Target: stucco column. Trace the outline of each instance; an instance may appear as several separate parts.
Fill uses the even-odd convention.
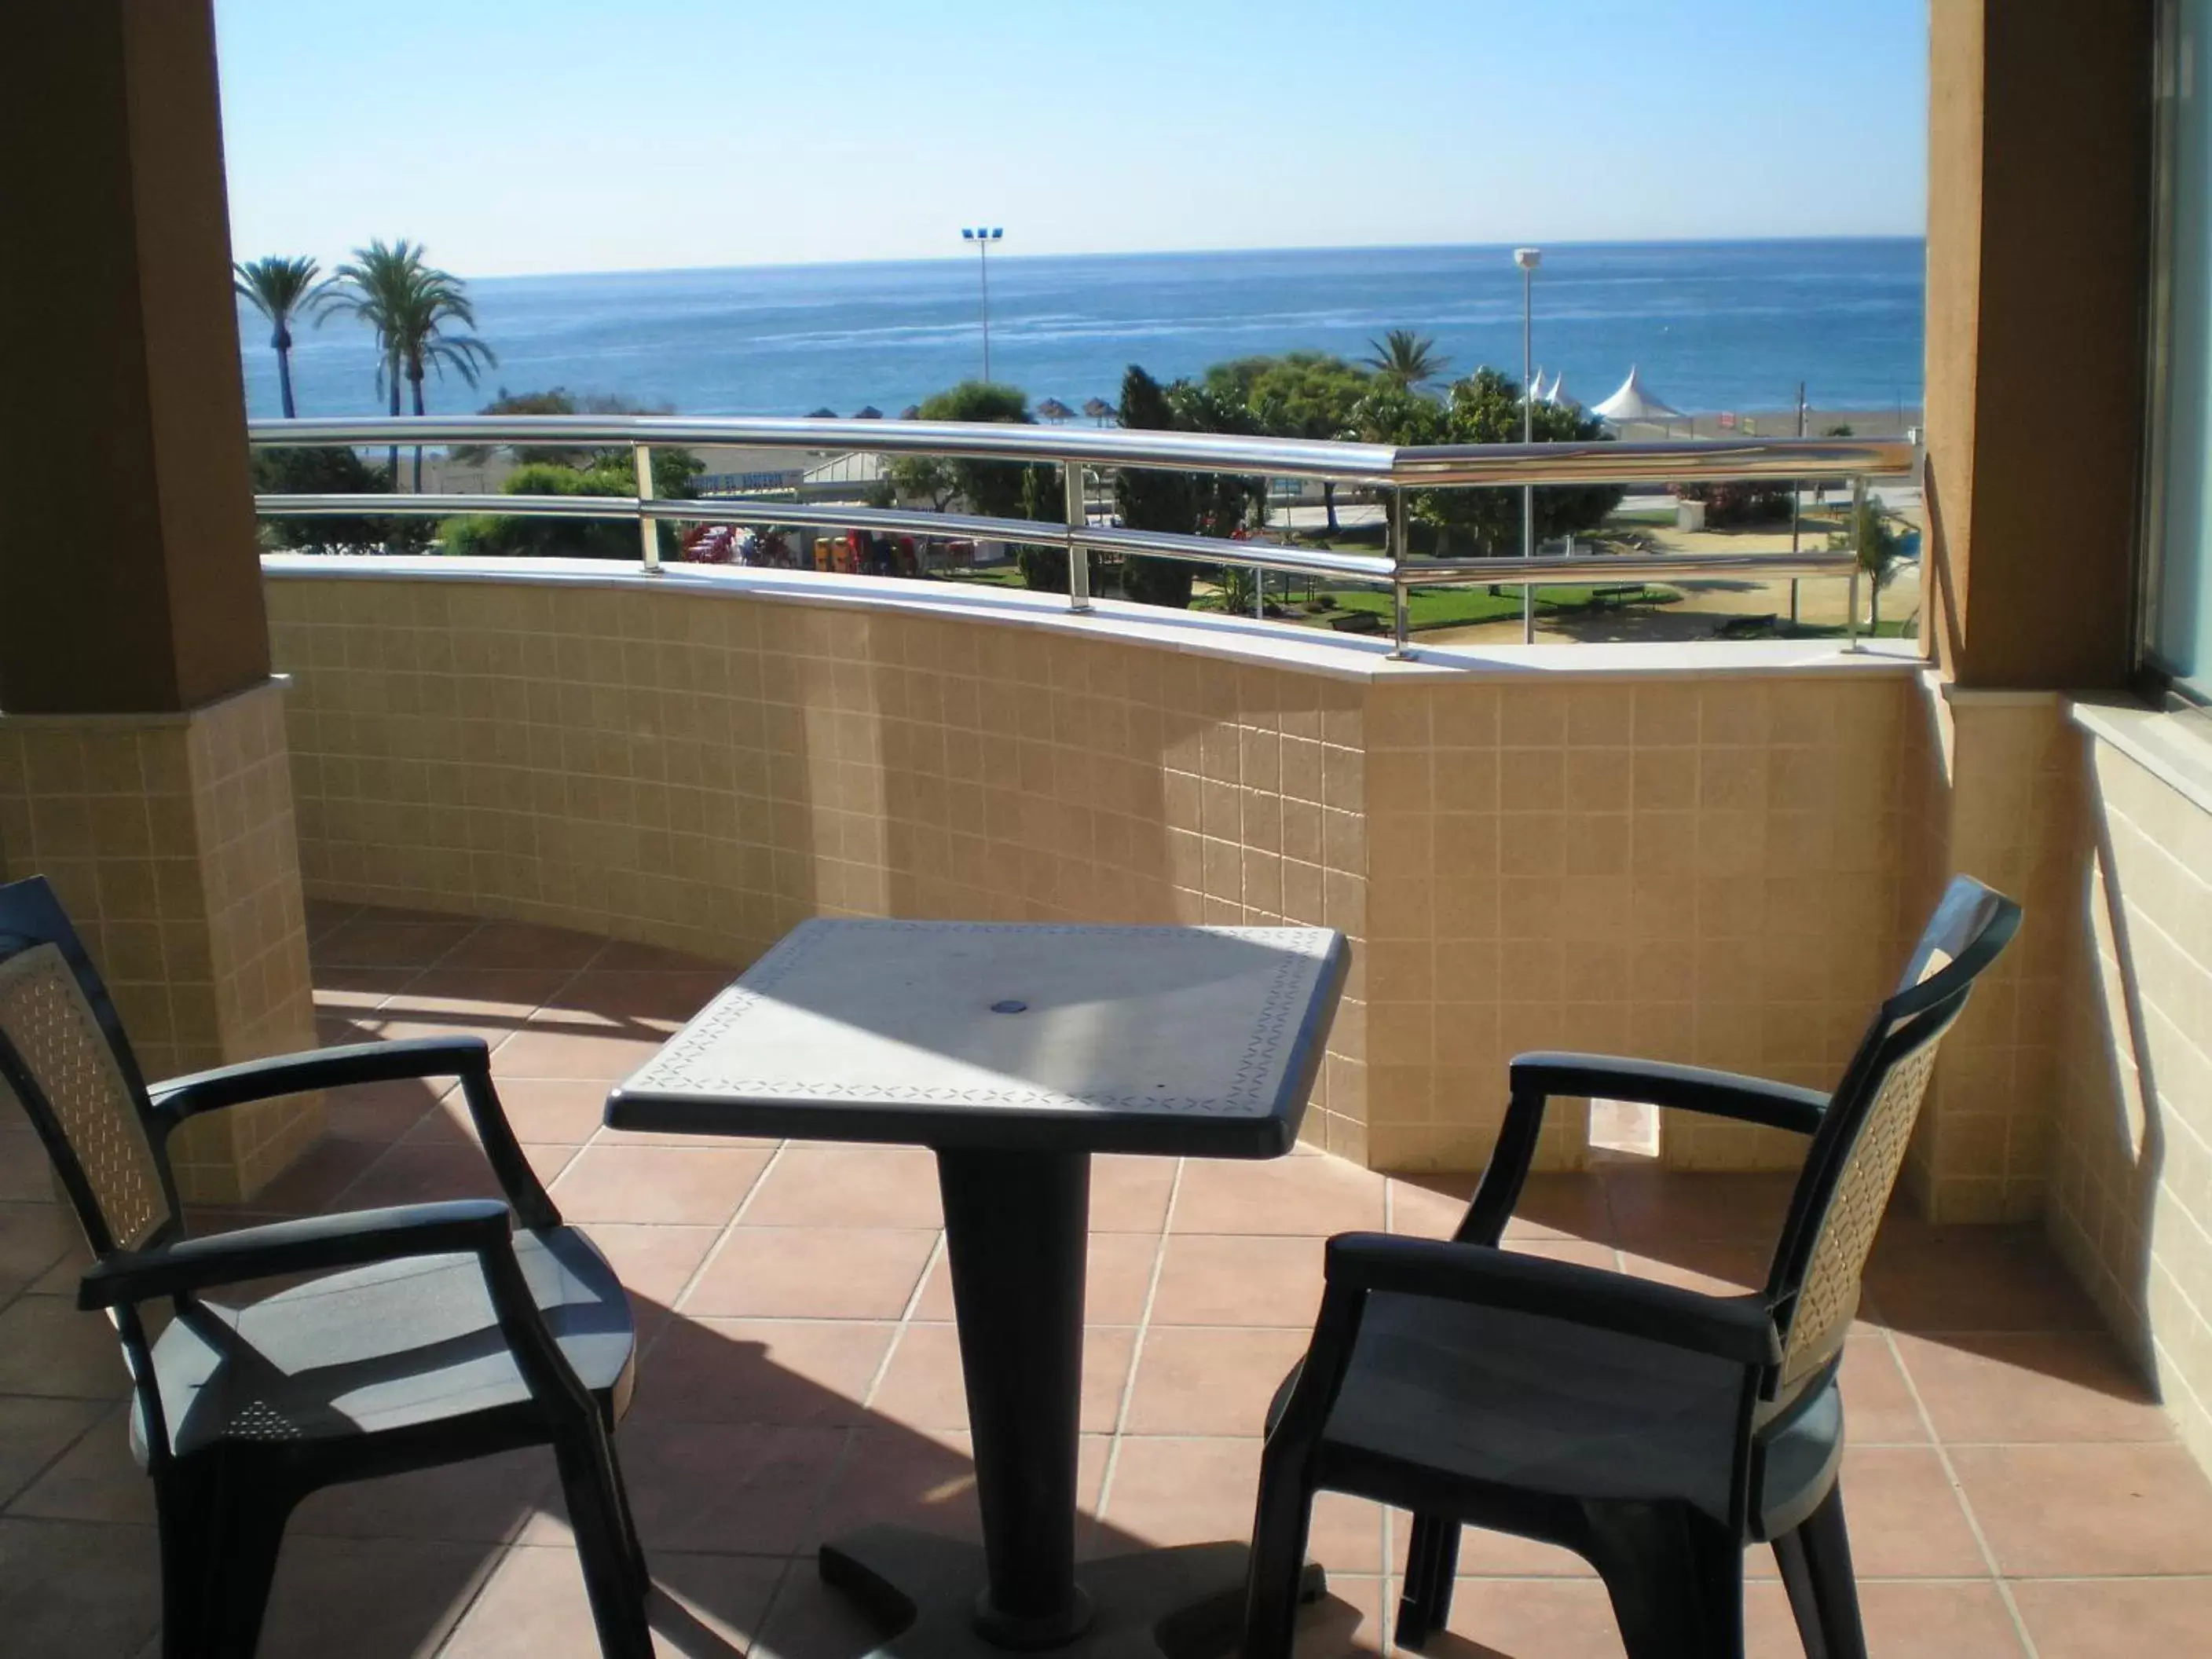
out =
[[[1947,1220],[2022,1219],[2044,1207],[2062,1072],[2057,1052],[2062,1010],[2085,945],[2081,890],[2088,866],[2078,739],[2064,722],[2063,692],[2124,684],[2130,670],[2135,539],[2142,465],[2151,190],[2151,0],[2112,0],[2094,8],[2025,5],[2008,0],[1931,0],[1926,401],[1929,556],[1923,626],[1938,670],[1927,678],[1908,819],[1916,839],[1902,921],[1914,927],[1949,873],[1965,872],[2011,893],[2027,907],[2022,933],[1947,1042],[1906,1178],[1927,1210]]]
[[[0,443],[18,470],[0,499],[0,877],[46,873],[57,884],[115,991],[146,1069],[154,1075],[313,1043],[313,1017],[279,686],[272,682],[252,510],[228,238],[211,9],[206,0],[79,0],[13,31],[0,74],[0,220],[18,257],[0,262],[0,362],[8,370]],[[293,1100],[210,1118],[173,1143],[188,1196],[240,1197],[262,1183],[316,1127],[317,1105]]]

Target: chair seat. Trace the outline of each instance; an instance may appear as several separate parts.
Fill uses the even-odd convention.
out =
[[[529,1392],[501,1335],[477,1257],[464,1255],[416,1257],[324,1276],[241,1307],[203,1301],[181,1310],[153,1347],[153,1364],[174,1454],[182,1457],[221,1443],[325,1441],[446,1422],[521,1404]],[[627,1407],[635,1366],[632,1309],[612,1269],[584,1235],[566,1228],[514,1234],[516,1256],[550,1329],[579,1378],[618,1418]],[[133,1453],[146,1462],[143,1415],[133,1410]]]
[[[1480,1510],[1482,1492],[1541,1493],[1574,1502],[1684,1501],[1726,1522],[1743,1367],[1663,1344],[1556,1320],[1397,1293],[1370,1297],[1344,1384],[1323,1431],[1324,1484],[1434,1513]],[[1767,1437],[1764,1490],[1754,1498],[1753,1527],[1766,1536],[1768,1517],[1792,1525],[1818,1498],[1842,1447],[1842,1415],[1831,1376]],[[1270,1415],[1270,1425],[1288,1398],[1288,1379]]]

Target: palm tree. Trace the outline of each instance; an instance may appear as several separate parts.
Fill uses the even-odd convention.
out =
[[[1420,335],[1409,329],[1390,330],[1382,340],[1370,340],[1371,356],[1362,361],[1379,375],[1412,390],[1443,375],[1449,362],[1437,352],[1434,337]]]
[[[400,382],[404,377],[410,389],[413,414],[425,414],[423,383],[427,372],[451,369],[471,387],[477,383],[480,367],[497,362],[492,349],[472,334],[446,332],[449,323],[475,328],[476,319],[462,280],[424,263],[422,246],[402,240],[390,246],[374,240],[337,272],[340,286],[330,307],[360,319],[375,331],[380,355],[378,386],[388,394],[390,413],[400,413]],[[422,447],[415,448],[412,489],[421,492]],[[398,447],[389,450],[389,464],[396,483],[398,474]]]
[[[290,419],[297,415],[289,359],[293,340],[291,324],[296,315],[318,315],[329,302],[331,283],[318,281],[319,268],[317,260],[305,256],[271,256],[247,263],[234,263],[234,290],[249,301],[272,324],[270,343],[276,356],[283,416]]]

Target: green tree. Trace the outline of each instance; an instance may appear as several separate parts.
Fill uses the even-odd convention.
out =
[[[362,460],[356,450],[343,447],[276,447],[255,449],[252,458],[255,495],[370,495],[386,493],[391,489],[388,474]],[[266,550],[320,554],[392,550],[417,552],[428,545],[431,527],[427,520],[370,515],[271,517],[259,520],[259,540]]]
[[[1900,540],[1879,502],[1869,499],[1860,503],[1854,516],[1853,530],[1844,536],[1832,537],[1831,546],[1838,550],[1855,550],[1860,568],[1869,580],[1869,632],[1878,632],[1881,625],[1880,595],[1899,558]]]
[[[675,412],[672,404],[649,404],[620,394],[594,393],[574,394],[558,386],[547,391],[513,393],[501,386],[495,397],[477,411],[485,416],[520,415],[665,415]],[[615,453],[556,445],[497,446],[456,446],[450,451],[453,460],[465,465],[483,465],[497,453],[506,453],[518,460],[545,460],[574,466],[590,465],[595,454]]]
[[[1258,435],[1261,429],[1243,392],[1250,382],[1243,378],[1244,369],[1262,360],[1253,359],[1230,365],[1216,365],[1201,382],[1178,380],[1169,386],[1166,394],[1179,430],[1227,435]],[[1197,473],[1190,475],[1196,492],[1199,533],[1226,537],[1243,526],[1248,514],[1264,495],[1264,479],[1244,475]]]
[[[1115,474],[1116,507],[1122,524],[1130,529],[1195,534],[1199,514],[1198,490],[1193,475],[1153,469],[1120,468]],[[1194,569],[1188,561],[1130,555],[1124,560],[1121,587],[1126,597],[1142,603],[1187,609],[1190,604]],[[1125,429],[1158,431],[1176,429],[1176,417],[1166,390],[1140,367],[1132,363],[1124,373],[1117,422]]]
[[[1437,351],[1435,339],[1408,329],[1389,330],[1382,339],[1369,341],[1371,356],[1362,361],[1380,377],[1408,390],[1416,390],[1443,375],[1449,362]]]
[[[1353,429],[1364,439],[1401,445],[1508,443],[1521,441],[1522,410],[1519,383],[1487,366],[1453,385],[1442,403],[1413,393],[1394,381],[1381,381],[1353,413]],[[1408,492],[1408,512],[1439,530],[1440,551],[1446,537],[1467,536],[1482,556],[1499,556],[1517,550],[1523,509],[1518,489],[1473,488]],[[1540,539],[1588,530],[1601,523],[1617,507],[1624,492],[1618,486],[1589,485],[1538,488],[1533,496],[1535,533]],[[1529,412],[1534,441],[1601,441],[1607,436],[1600,420],[1572,410],[1537,403]]]
[[[927,499],[938,512],[960,500],[979,515],[1004,519],[1060,520],[1057,468],[1042,465],[924,457],[902,457],[892,461],[888,470],[892,484],[901,497]],[[918,418],[926,421],[1034,424],[1025,393],[1018,388],[1000,383],[969,380],[931,397],[920,404]],[[1028,585],[1050,591],[1066,592],[1068,582],[1065,552],[1057,549],[1017,548],[1017,559]]]
[[[446,520],[441,533],[447,553],[480,556],[581,557],[634,561],[641,547],[635,521],[627,520],[580,520],[488,514]],[[630,451],[624,449],[598,452],[580,466],[537,459],[517,467],[502,483],[501,493],[513,495],[636,496],[636,481]],[[704,464],[688,449],[655,448],[652,460],[653,494],[661,499],[691,499],[696,495],[696,478]],[[680,544],[678,525],[664,520],[659,526],[661,556],[674,558]]]
[[[270,343],[276,356],[282,413],[288,419],[297,416],[289,356],[293,344],[292,323],[299,316],[317,316],[330,299],[330,283],[319,280],[319,264],[310,257],[271,256],[234,265],[235,292],[252,304],[272,325]]]
[[[388,393],[390,414],[400,413],[400,381],[404,378],[410,389],[413,414],[425,414],[424,381],[427,373],[452,371],[470,386],[477,385],[480,366],[497,362],[492,349],[473,334],[450,331],[450,325],[477,326],[463,281],[426,264],[422,246],[404,240],[389,246],[375,239],[337,270],[330,310],[352,315],[368,325],[376,335],[379,354],[378,385]],[[415,447],[412,488],[419,494],[422,482],[422,447]],[[397,477],[398,448],[390,450],[389,465]]]
[[[1260,430],[1269,436],[1333,441],[1352,436],[1354,412],[1372,387],[1375,379],[1356,366],[1326,353],[1293,352],[1278,359],[1264,360],[1249,381],[1243,398]],[[1333,535],[1338,531],[1334,480],[1323,485],[1327,532]]]

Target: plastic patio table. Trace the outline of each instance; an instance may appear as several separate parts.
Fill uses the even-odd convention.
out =
[[[1346,951],[1340,933],[1316,928],[1074,926],[817,919],[789,933],[609,1096],[605,1121],[617,1130],[923,1145],[936,1152],[982,1526],[982,1547],[910,1528],[876,1525],[822,1546],[819,1571],[896,1633],[884,1650],[912,1659],[1018,1650],[1129,1655],[1222,1644],[1240,1618],[1244,1544],[1195,1544],[1076,1565],[1076,1479],[1090,1161],[1094,1152],[1261,1159],[1291,1150],[1343,981]]]

